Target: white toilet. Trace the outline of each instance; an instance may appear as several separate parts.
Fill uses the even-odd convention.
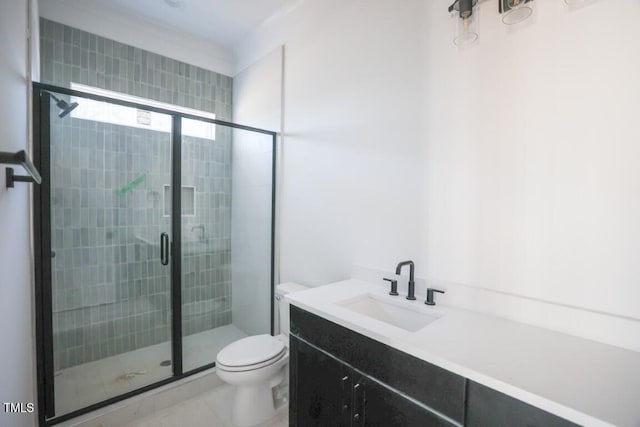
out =
[[[216,357],[216,371],[219,377],[228,384],[235,386],[235,393],[232,412],[233,422],[240,427],[252,426],[265,421],[275,416],[277,409],[275,401],[274,388],[286,381],[288,374],[289,348],[289,304],[285,302],[283,296],[289,293],[307,289],[307,287],[294,283],[284,283],[276,287],[276,299],[279,328],[280,335],[274,337],[268,334],[251,336],[236,341],[223,348]]]

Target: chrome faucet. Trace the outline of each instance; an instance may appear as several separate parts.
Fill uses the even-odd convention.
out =
[[[396,268],[396,275],[400,275],[402,269],[405,265],[409,265],[410,269],[410,276],[408,284],[408,294],[406,299],[411,300],[416,300],[415,293],[414,267],[414,262],[409,260],[410,261],[404,261],[399,263]]]

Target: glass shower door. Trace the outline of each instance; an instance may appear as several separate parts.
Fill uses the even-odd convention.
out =
[[[59,416],[126,393],[172,376],[171,319],[171,264],[168,259],[171,224],[171,193],[165,190],[171,183],[172,117],[168,115],[89,99],[54,94],[49,120],[50,136],[50,184],[51,252],[51,281],[55,415]],[[63,114],[59,100],[71,107],[75,101],[79,105]]]
[[[183,371],[187,372],[213,364],[219,351],[227,345],[248,335],[267,334],[271,332],[272,316],[272,257],[273,135],[197,120],[183,118],[181,147],[182,215],[181,222],[182,260],[182,327]]]
[[[34,192],[36,324],[40,413],[44,421],[60,422],[212,367],[219,349],[245,336],[273,332],[273,224],[275,132],[266,131],[155,106],[34,83],[34,161],[44,179]]]
[[[226,338],[222,345],[219,336],[221,332],[230,332],[222,326],[231,325],[231,241],[230,236],[231,214],[231,134],[228,128],[196,120],[183,118],[181,149],[182,211],[181,226],[182,248],[182,299],[183,371],[187,372],[213,363],[218,350],[228,343],[244,335],[238,334]]]

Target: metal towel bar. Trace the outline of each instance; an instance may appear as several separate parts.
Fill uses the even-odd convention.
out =
[[[0,152],[0,164],[13,164],[22,166],[31,176],[23,176],[15,175],[13,168],[6,168],[6,188],[13,188],[15,182],[23,182],[41,184],[42,179],[38,171],[25,151],[22,150],[15,153]]]

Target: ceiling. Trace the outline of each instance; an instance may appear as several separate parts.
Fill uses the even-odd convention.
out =
[[[188,33],[213,42],[230,49],[234,44],[267,19],[282,10],[291,7],[300,0],[134,0],[98,0],[104,7],[124,13],[130,16],[141,16],[160,25]],[[171,6],[170,2],[178,5],[175,7]]]

